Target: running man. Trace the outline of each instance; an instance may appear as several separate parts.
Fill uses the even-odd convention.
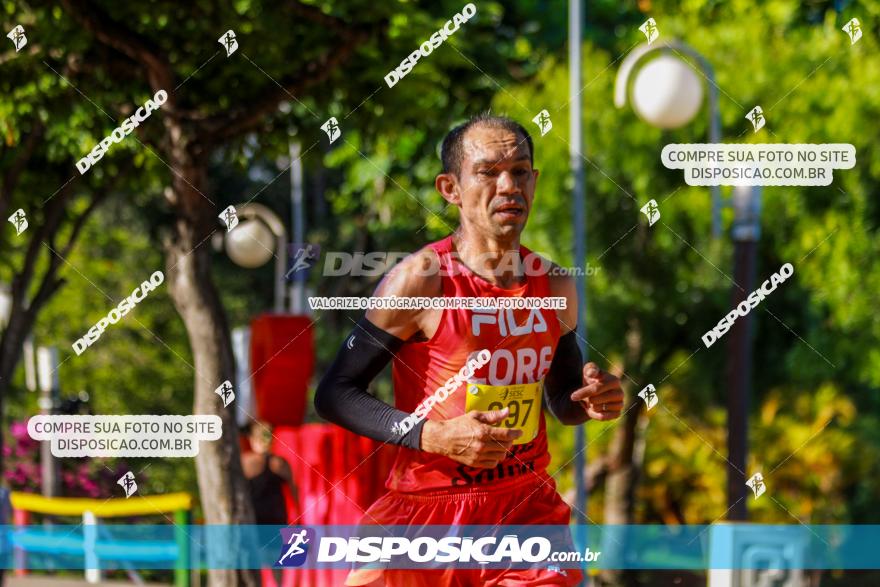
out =
[[[460,211],[460,226],[453,234],[407,257],[382,280],[374,295],[408,297],[565,297],[566,310],[538,309],[469,310],[461,309],[370,309],[357,324],[317,389],[314,405],[321,416],[356,433],[401,446],[386,484],[388,492],[371,506],[361,522],[365,525],[569,525],[570,509],[557,492],[551,476],[543,406],[565,425],[578,425],[590,419],[609,420],[619,417],[625,399],[618,379],[583,361],[576,339],[577,300],[574,280],[519,244],[533,203],[538,172],[533,166],[533,142],[524,127],[507,118],[481,115],[451,130],[441,147],[443,172],[436,177],[435,188]],[[362,569],[350,573],[346,585],[426,586],[479,585],[574,585],[582,578],[578,570],[480,568],[471,570],[422,571]],[[400,433],[400,423],[484,349],[490,351],[490,360],[443,400],[432,404],[426,418]],[[396,409],[369,394],[368,385],[391,361]],[[543,269],[534,271],[535,260],[544,262]]]
[[[280,565],[288,558],[305,552],[301,545],[308,544],[309,540],[306,536],[306,530],[304,529],[298,533],[292,533],[290,538],[288,541],[289,548],[281,558],[277,561],[276,565]]]

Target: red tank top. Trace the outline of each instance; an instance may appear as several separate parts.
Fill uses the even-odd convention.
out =
[[[555,309],[523,309],[473,310],[445,308],[436,332],[429,341],[405,343],[393,360],[393,384],[397,408],[410,413],[424,400],[433,394],[465,366],[469,356],[485,348],[491,352],[491,361],[475,371],[468,382],[495,385],[511,385],[537,382],[544,378],[550,366],[561,332]],[[403,492],[436,491],[446,489],[496,489],[546,476],[546,468],[549,462],[543,406],[540,406],[538,434],[531,442],[513,446],[505,459],[494,469],[468,467],[444,456],[400,447],[386,485],[388,489]],[[454,247],[451,236],[428,245],[439,256],[443,297],[549,297],[551,293],[548,275],[528,276],[525,284],[510,290],[497,287],[471,271],[451,254]],[[427,415],[429,420],[445,420],[465,414],[466,384],[461,384],[444,400],[435,404]],[[520,246],[520,254],[524,259],[531,251]]]

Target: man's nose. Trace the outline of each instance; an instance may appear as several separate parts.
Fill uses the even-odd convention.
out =
[[[496,191],[502,193],[508,193],[513,191],[517,191],[517,185],[514,176],[508,171],[502,171],[498,176],[496,187]]]

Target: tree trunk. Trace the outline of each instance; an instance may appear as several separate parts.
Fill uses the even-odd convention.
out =
[[[637,433],[642,412],[641,404],[642,400],[636,396],[630,398],[626,406],[626,412],[620,425],[615,431],[611,446],[611,456],[605,483],[604,525],[630,525],[634,523],[634,506],[635,492],[638,481],[641,463],[636,463],[633,457],[638,440]],[[603,573],[603,580],[612,585],[632,585],[634,578],[632,572],[616,570],[610,570]],[[622,551],[626,543],[624,533],[614,534],[617,542],[611,541],[603,546],[607,549]]]
[[[170,165],[177,171],[172,176],[172,185],[166,194],[177,212],[173,235],[165,244],[167,256],[167,281],[170,295],[187,331],[194,362],[194,414],[218,415],[222,421],[222,437],[217,441],[201,443],[196,465],[201,502],[206,524],[237,526],[254,524],[254,515],[248,486],[242,468],[233,405],[225,409],[214,391],[224,380],[234,380],[234,360],[228,324],[210,273],[211,248],[205,244],[215,227],[216,217],[215,206],[203,195],[206,183],[206,157],[189,157],[181,143],[175,140]],[[209,569],[209,584],[213,587],[240,585],[259,586],[259,575],[255,569]],[[207,547],[225,552],[224,564],[236,567],[232,557],[245,550],[243,543],[218,545],[215,540],[208,540]],[[180,133],[172,133],[172,137],[180,138]],[[238,535],[234,530],[226,536]]]
[[[629,393],[621,423],[615,430],[608,457],[609,462],[605,482],[605,503],[603,524],[608,525],[630,525],[634,523],[635,493],[642,463],[641,459],[643,451],[639,449],[640,440],[638,432],[645,427],[638,425],[642,416],[642,400],[636,395],[639,390],[634,389]],[[627,335],[627,349],[624,372],[639,372],[637,367],[641,362],[641,335],[637,321],[631,321],[629,333]],[[636,585],[635,572],[622,570],[606,570],[601,575],[604,584],[615,585]],[[606,551],[622,553],[626,543],[625,532],[609,532],[610,539],[603,546]]]

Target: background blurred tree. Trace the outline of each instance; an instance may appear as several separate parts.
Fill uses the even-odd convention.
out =
[[[82,155],[79,143],[88,135],[85,127],[93,114],[92,104],[70,103],[68,84],[49,66],[35,67],[37,56],[52,51],[44,40],[31,34],[28,43],[18,55],[10,44],[0,56],[3,75],[0,84],[4,98],[0,103],[0,132],[3,138],[0,152],[0,214],[7,229],[0,234],[0,246],[4,252],[0,261],[0,281],[11,284],[9,318],[0,337],[0,416],[11,389],[13,373],[21,355],[22,344],[32,329],[41,310],[66,281],[60,273],[87,223],[98,208],[126,180],[135,192],[146,184],[131,172],[134,167],[142,167],[143,161],[136,158],[123,164],[111,161],[82,179],[72,163]],[[6,219],[18,209],[24,210],[28,229],[19,236]],[[36,20],[32,13],[15,22],[33,31]],[[14,11],[13,3],[5,2],[6,14]],[[4,30],[12,26],[4,17]]]

